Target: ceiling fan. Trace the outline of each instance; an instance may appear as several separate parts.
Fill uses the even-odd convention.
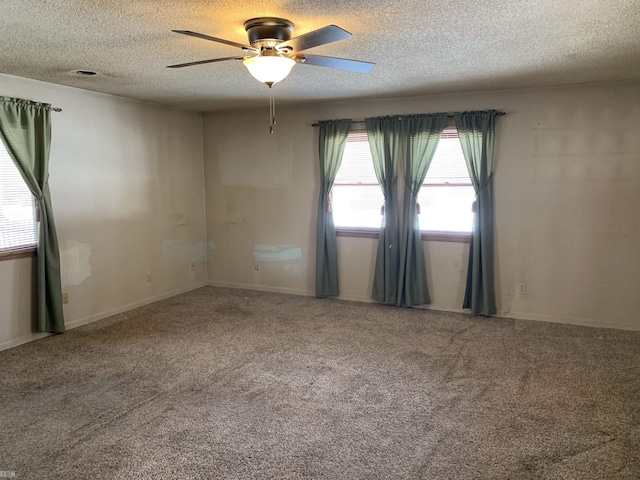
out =
[[[270,87],[270,134],[275,124],[275,103],[271,87],[286,78],[296,63],[327,67],[354,72],[367,73],[374,67],[375,63],[354,60],[301,53],[305,50],[351,37],[351,33],[335,25],[330,25],[293,38],[291,36],[295,25],[287,19],[273,17],[258,17],[246,21],[243,26],[247,32],[250,46],[223,39],[187,30],[172,30],[173,32],[241,48],[247,54],[240,56],[218,58],[171,65],[166,68],[179,68],[231,60],[241,60],[253,77]]]
[[[293,38],[291,36],[295,25],[290,21],[282,18],[272,17],[261,17],[248,20],[244,23],[244,27],[248,34],[250,46],[223,39],[187,30],[173,30],[173,32],[241,48],[247,55],[211,59],[172,65],[167,68],[179,68],[230,60],[242,60],[253,76],[270,87],[285,78],[296,63],[327,67],[354,72],[367,73],[373,68],[375,64],[368,62],[301,53],[305,50],[351,37],[351,33],[335,25],[330,25]]]

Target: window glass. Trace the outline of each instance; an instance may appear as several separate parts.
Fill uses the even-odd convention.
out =
[[[447,127],[443,133],[423,185],[418,195],[420,210],[419,221],[421,230],[427,232],[471,232],[473,219],[472,206],[475,196],[455,127]],[[382,219],[381,210],[385,200],[376,178],[366,131],[354,131],[349,134],[341,165],[332,189],[332,203],[334,222],[337,227],[364,228],[380,228]]]
[[[366,131],[353,131],[349,133],[341,165],[334,182],[331,196],[334,222],[335,226],[380,228],[382,219],[381,210],[384,203],[384,198],[376,177]]]
[[[460,143],[455,127],[448,127],[444,131],[438,145],[423,185],[418,195],[421,213],[418,217],[421,230],[426,231],[461,232],[471,232],[473,219],[472,204],[475,199],[475,193],[470,179]]]
[[[35,246],[37,242],[37,230],[35,218],[35,204],[33,196],[24,182],[13,161],[6,150],[4,145],[0,140],[0,254]]]

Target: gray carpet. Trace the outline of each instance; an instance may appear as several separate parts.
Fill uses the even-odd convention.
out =
[[[513,479],[640,479],[640,333],[501,319],[476,318],[464,315],[286,295],[207,287],[49,338],[0,352],[0,472],[14,472],[19,479]]]

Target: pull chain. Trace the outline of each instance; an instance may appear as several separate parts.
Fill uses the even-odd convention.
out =
[[[269,85],[270,99],[269,110],[270,122],[269,133],[273,135],[273,128],[276,123],[275,108],[275,100],[273,92],[272,85]]]
[[[272,125],[275,125],[276,123],[276,114],[275,97],[273,93],[272,94]]]
[[[272,87],[270,84],[269,86],[269,133],[273,135],[273,92]]]
[[[275,100],[272,88],[273,83],[266,83],[269,88],[269,95],[270,93],[269,100],[269,133],[273,135],[273,127],[276,123],[275,108]]]

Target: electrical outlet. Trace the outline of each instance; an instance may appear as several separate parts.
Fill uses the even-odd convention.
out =
[[[195,272],[196,268],[196,266],[195,262],[191,262],[190,265],[190,270],[193,272]]]
[[[63,304],[68,304],[69,302],[68,293],[63,293],[62,296],[62,300]]]
[[[524,283],[519,283],[518,286],[518,295],[521,296],[525,296],[526,294],[526,284]]]
[[[260,264],[258,263],[254,263],[254,271],[260,271]]]
[[[152,279],[151,272],[147,272],[145,278],[147,283],[151,283],[152,281]]]

